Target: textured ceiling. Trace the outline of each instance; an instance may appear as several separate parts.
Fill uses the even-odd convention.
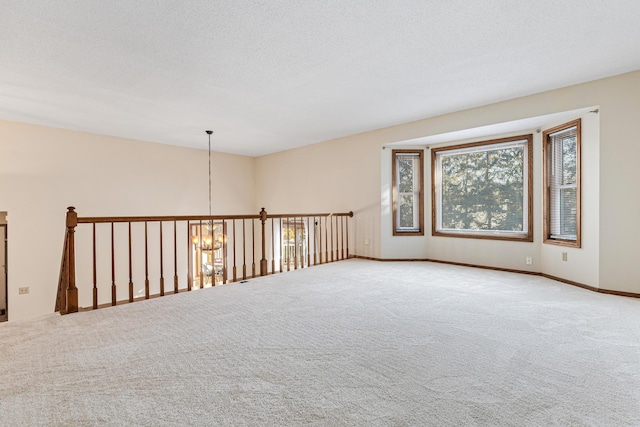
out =
[[[0,119],[18,121],[188,147],[207,148],[205,129],[214,129],[213,148],[217,151],[256,156],[617,74],[640,69],[640,1],[636,0],[321,0],[203,0],[199,1],[63,0],[0,0]]]

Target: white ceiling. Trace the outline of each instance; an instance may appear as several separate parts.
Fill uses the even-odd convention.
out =
[[[0,0],[0,119],[10,120],[203,149],[207,147],[206,129],[214,129],[213,150],[257,156],[366,131],[640,69],[640,1],[636,0],[267,0],[80,0]]]

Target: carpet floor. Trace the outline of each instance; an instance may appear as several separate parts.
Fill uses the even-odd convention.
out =
[[[178,425],[285,426],[636,426],[640,425],[640,300],[595,293],[540,277],[424,262],[384,262],[350,260],[95,311],[0,325],[0,426]]]

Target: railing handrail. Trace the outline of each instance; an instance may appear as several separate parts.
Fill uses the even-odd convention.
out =
[[[182,221],[216,221],[238,219],[260,219],[259,215],[254,214],[250,215],[197,215],[175,216],[123,216],[101,217],[78,217],[78,223],[86,224],[101,223],[148,222],[159,222]]]
[[[322,216],[323,217],[336,216],[336,217],[340,216],[353,217],[353,211],[343,213],[305,213],[283,214],[267,214],[268,218],[284,218],[307,217],[314,217],[314,216],[318,217]]]
[[[240,219],[262,219],[259,214],[238,215],[192,215],[170,216],[119,216],[97,217],[77,217],[78,224],[109,223],[140,222],[159,222],[182,221],[216,221]],[[307,217],[344,216],[353,217],[353,212],[347,212],[345,213],[302,213],[280,214],[271,214],[267,213],[267,218],[284,218]]]

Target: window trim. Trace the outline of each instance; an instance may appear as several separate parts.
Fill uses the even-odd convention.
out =
[[[393,236],[424,236],[424,149],[393,149],[392,152],[392,225]],[[418,169],[418,181],[420,187],[418,193],[418,224],[419,228],[416,230],[398,230],[396,225],[398,212],[397,205],[398,200],[396,176],[397,168],[397,160],[396,158],[398,154],[417,154],[419,164]]]
[[[516,136],[462,144],[431,149],[431,159],[432,223],[432,236],[442,237],[466,238],[509,241],[528,242],[533,242],[533,134],[525,134]],[[509,232],[457,231],[437,231],[437,207],[438,203],[436,194],[437,172],[437,153],[445,151],[450,151],[504,143],[525,140],[525,148],[526,158],[525,162],[526,170],[526,180],[524,187],[527,192],[526,198],[527,202],[527,208],[525,213],[527,220],[527,224],[526,233],[522,233],[515,235]]]
[[[543,175],[543,243],[568,247],[581,248],[581,187],[581,150],[582,141],[581,136],[581,118],[577,119],[543,131],[542,143]],[[548,157],[551,151],[549,148],[550,138],[551,135],[572,127],[576,127],[576,228],[576,240],[563,239],[551,236],[551,227],[550,212],[551,206],[550,195],[549,164]]]

